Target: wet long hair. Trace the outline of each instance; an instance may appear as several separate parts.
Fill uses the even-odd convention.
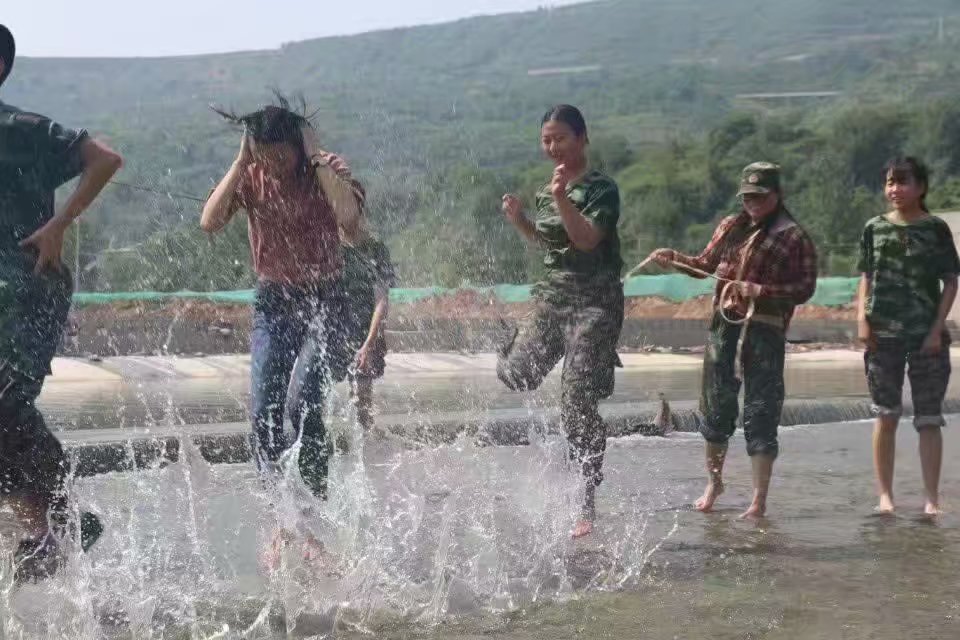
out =
[[[543,117],[541,126],[549,122],[558,122],[563,123],[570,127],[576,136],[585,138],[589,143],[587,127],[583,114],[577,107],[567,104],[560,104],[549,109]]]
[[[242,115],[211,105],[211,109],[224,118],[227,122],[242,127],[255,143],[264,144],[288,144],[298,152],[298,177],[307,178],[311,176],[311,163],[305,152],[302,127],[306,125],[312,125],[311,121],[316,112],[308,114],[305,98],[299,95],[294,98],[296,104],[292,104],[291,100],[274,89],[275,104],[269,104],[256,111]]]
[[[10,74],[15,60],[16,49],[14,37],[7,27],[0,23],[0,58],[4,63],[4,69],[0,76],[0,84],[1,86]]]
[[[898,183],[902,182],[908,177],[912,177],[914,181],[923,186],[924,192],[920,199],[920,206],[923,211],[930,213],[926,203],[926,198],[929,187],[929,171],[926,165],[919,159],[911,156],[898,156],[888,161],[883,168],[883,184],[885,185],[888,179],[892,177],[894,181]]]

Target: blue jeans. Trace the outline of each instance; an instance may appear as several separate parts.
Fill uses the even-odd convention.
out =
[[[275,283],[260,283],[257,288],[251,339],[251,404],[254,455],[259,468],[263,470],[265,463],[277,461],[290,445],[284,433],[284,418],[288,412],[297,438],[301,441],[301,450],[298,462],[302,476],[314,495],[325,497],[328,460],[332,450],[323,421],[324,401],[333,381],[343,376],[346,368],[343,329],[343,294],[337,281],[308,285],[287,285]]]

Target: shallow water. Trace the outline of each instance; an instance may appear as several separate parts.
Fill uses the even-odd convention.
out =
[[[250,383],[246,378],[229,377],[220,379],[129,381],[86,383],[61,383],[47,385],[40,399],[40,405],[51,425],[59,429],[81,429],[150,426],[156,424],[198,424],[247,421]],[[490,370],[473,374],[429,375],[389,374],[375,385],[375,408],[379,414],[422,414],[453,411],[483,411],[489,409],[519,408],[533,403],[543,406],[557,406],[559,402],[559,375],[548,376],[541,389],[528,395],[509,392]],[[696,400],[701,380],[699,366],[662,371],[624,370],[618,372],[616,389],[609,402],[635,402],[654,401],[662,391],[670,400]],[[787,366],[786,380],[791,398],[804,399],[823,397],[865,397],[866,391],[862,369],[854,365],[842,367]],[[341,409],[348,390],[345,385],[339,385],[333,405]],[[960,380],[950,390],[960,392]]]
[[[785,429],[772,492],[770,517],[758,525],[737,520],[749,495],[749,468],[739,437],[732,443],[726,493],[716,514],[701,515],[687,506],[702,490],[702,444],[695,435],[677,434],[668,439],[623,439],[610,441],[597,530],[591,538],[573,544],[566,535],[576,513],[577,480],[563,465],[563,443],[549,439],[527,447],[473,448],[469,443],[406,452],[391,441],[370,441],[335,462],[332,500],[308,513],[294,476],[279,493],[266,494],[248,465],[210,467],[195,457],[163,469],[85,479],[77,483],[77,496],[104,516],[108,534],[88,557],[74,557],[61,578],[6,593],[3,637],[269,638],[317,636],[399,638],[699,638],[879,639],[960,637],[960,519],[951,507],[960,493],[960,478],[953,464],[960,449],[947,428],[944,484],[948,513],[934,524],[919,517],[921,501],[915,432],[901,428],[897,489],[901,512],[895,519],[874,517],[868,424],[856,423]],[[276,572],[264,572],[256,557],[279,520],[300,533]],[[301,560],[306,530],[323,541],[330,555],[316,564]]]

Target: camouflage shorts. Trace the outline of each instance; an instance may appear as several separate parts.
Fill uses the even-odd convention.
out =
[[[561,382],[562,388],[562,423],[571,446],[571,454],[583,467],[584,474],[596,485],[602,480],[601,470],[606,441],[606,430],[597,408],[598,401],[610,396],[614,388],[614,368],[620,365],[616,350],[622,326],[624,309],[622,289],[618,286],[584,304],[561,304],[554,300],[539,300],[532,314],[522,326],[509,347],[502,353],[498,363],[498,376],[511,390],[524,391],[536,389],[560,360],[564,360]]]
[[[879,415],[899,416],[903,413],[902,398],[905,370],[910,382],[914,414],[914,427],[918,429],[943,426],[945,422],[942,413],[942,407],[951,373],[951,365],[949,349],[949,336],[945,336],[943,348],[938,353],[930,354],[911,348],[902,340],[891,338],[879,338],[877,349],[869,351],[864,354],[866,376],[874,411]]]

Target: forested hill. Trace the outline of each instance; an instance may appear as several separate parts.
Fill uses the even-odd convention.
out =
[[[292,43],[277,50],[161,59],[21,59],[0,98],[106,136],[128,158],[123,180],[168,191],[204,194],[228,164],[237,147],[236,134],[206,107],[210,102],[247,111],[269,99],[269,88],[304,94],[330,147],[345,154],[370,186],[378,228],[389,238],[406,284],[530,280],[537,266],[495,216],[499,195],[506,187],[529,191],[544,174],[537,164],[537,120],[547,105],[562,101],[583,106],[592,127],[596,160],[619,179],[624,196],[624,246],[632,258],[658,243],[697,244],[711,221],[730,206],[730,175],[738,164],[760,155],[786,164],[794,201],[821,240],[828,247],[825,266],[842,272],[849,230],[828,228],[841,209],[856,219],[845,225],[855,230],[863,216],[879,207],[872,168],[889,152],[905,149],[925,154],[937,168],[941,205],[952,205],[956,117],[952,105],[960,93],[960,6],[953,0],[872,1],[858,0],[619,0],[467,20],[446,24]],[[210,252],[195,231],[196,204],[113,187],[82,229],[81,258],[91,287],[224,288],[249,281],[242,228],[235,228]],[[116,249],[130,248],[149,261],[145,271],[114,268]],[[480,240],[478,256],[464,256],[461,245]]]

